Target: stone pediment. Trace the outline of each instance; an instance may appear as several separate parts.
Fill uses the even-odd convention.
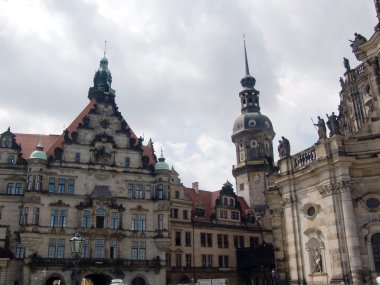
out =
[[[48,205],[52,206],[67,207],[71,206],[70,205],[65,203],[61,200],[56,201],[58,202],[53,202]]]

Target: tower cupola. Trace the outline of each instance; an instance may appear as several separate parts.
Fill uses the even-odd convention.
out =
[[[99,102],[103,102],[108,103],[114,102],[115,94],[115,90],[111,89],[112,77],[111,73],[108,67],[108,61],[104,50],[104,56],[101,58],[98,70],[95,73],[93,81],[94,85],[89,90],[88,97],[90,100],[95,99]]]

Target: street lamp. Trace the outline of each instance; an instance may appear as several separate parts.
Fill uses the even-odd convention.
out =
[[[79,265],[80,257],[82,250],[83,242],[84,240],[79,233],[76,233],[70,240],[71,251],[73,258],[73,263],[74,267],[72,277],[73,281],[72,282],[73,285],[78,285],[78,277]]]
[[[276,272],[275,268],[273,268],[271,272],[272,282],[273,285],[275,284]]]

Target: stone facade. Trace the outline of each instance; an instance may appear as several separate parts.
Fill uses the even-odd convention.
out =
[[[282,281],[311,284],[347,283],[352,284],[377,284],[375,278],[380,275],[379,249],[380,245],[380,194],[379,190],[380,172],[380,109],[379,98],[380,94],[379,65],[380,32],[377,26],[373,35],[368,41],[358,34],[351,45],[354,53],[361,64],[352,70],[347,59],[344,63],[346,70],[341,82],[339,113],[336,118],[329,118],[328,125],[330,132],[328,138],[321,138],[311,147],[299,153],[280,159],[278,163],[279,172],[270,176],[266,196],[272,218],[276,260],[276,278]]]

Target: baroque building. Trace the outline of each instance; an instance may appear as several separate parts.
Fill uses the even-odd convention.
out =
[[[309,284],[377,284],[376,277],[380,275],[380,194],[379,190],[380,172],[380,85],[379,74],[380,24],[378,24],[373,35],[368,40],[363,36],[356,33],[351,45],[353,52],[360,64],[356,68],[351,68],[348,59],[344,58],[345,73],[340,79],[341,84],[339,114],[327,115],[327,130],[323,119],[319,118],[318,127],[319,139],[314,145],[296,154],[280,155],[278,163],[279,171],[268,176],[268,186],[266,196],[272,221],[276,262],[276,281]],[[380,14],[380,2],[374,0],[378,19]]]

